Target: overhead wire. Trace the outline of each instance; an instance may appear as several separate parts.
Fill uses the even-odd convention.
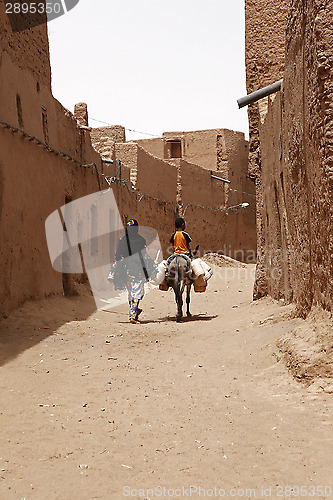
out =
[[[159,135],[153,134],[146,132],[136,130],[128,128],[125,127],[125,130],[128,131],[144,135],[147,135],[153,137],[158,138],[161,136]],[[92,118],[89,117],[89,119],[97,122],[102,123],[109,126],[114,126],[113,124],[100,120]]]
[[[143,193],[136,191],[134,196],[127,184],[129,180],[127,179],[121,179],[121,173],[119,179],[118,176],[120,171],[121,163],[118,159],[116,175],[112,177],[106,176],[103,174],[99,173],[96,163],[86,164],[88,165],[81,164],[78,159],[68,154],[53,148],[36,137],[29,134],[25,131],[3,121],[0,121],[0,126],[10,130],[13,133],[20,133],[23,138],[27,138],[31,142],[35,142],[38,146],[42,146],[45,150],[58,156],[61,156],[69,161],[75,162],[77,167],[86,168],[94,168],[96,172],[97,180],[100,192],[102,190],[99,177],[103,176],[108,185],[110,190],[111,184],[115,182],[121,185],[124,184],[132,199],[138,203],[144,198],[151,199],[160,203],[172,205],[177,208],[179,207],[176,203],[165,200]],[[188,203],[183,211],[183,216],[189,206],[203,209],[217,211],[225,211],[229,208],[221,207],[211,207],[190,203]],[[235,190],[229,190],[231,191],[246,194],[255,197],[255,195]]]
[[[60,156],[67,160],[72,162],[76,164],[76,167],[85,168],[94,168],[96,173],[99,189],[101,192],[101,186],[99,176],[104,174],[99,173],[96,163],[86,164],[87,165],[82,164],[78,159],[64,152],[55,149],[50,146],[36,137],[29,134],[23,130],[3,121],[0,121],[0,126],[11,131],[14,134],[18,133],[24,138],[28,139],[29,142],[33,142],[39,146],[43,147],[47,151],[58,156]]]
[[[109,189],[111,187],[111,183],[118,183],[120,186],[124,184],[129,194],[134,201],[138,203],[142,201],[143,198],[151,199],[158,202],[158,203],[171,205],[178,209],[181,207],[176,203],[161,199],[148,194],[137,191],[131,190],[128,186],[128,179],[122,179],[118,177],[120,170],[121,163],[119,159],[117,162],[117,168],[116,175],[106,180],[109,185]],[[198,204],[188,203],[185,208],[181,210],[183,216],[184,216],[188,207],[201,208],[201,209],[217,211],[225,212],[227,211],[236,212],[237,207],[211,207]]]
[[[230,189],[231,192],[234,192],[244,194],[252,197],[256,197],[256,195],[255,194],[251,194],[243,191],[238,190]]]

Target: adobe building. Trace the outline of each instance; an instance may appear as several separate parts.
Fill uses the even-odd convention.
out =
[[[248,168],[248,142],[246,141],[243,133],[225,129],[211,129],[207,130],[180,132],[164,132],[161,138],[148,139],[135,141],[141,146],[155,156],[173,163],[182,160],[189,164],[193,164],[212,171],[218,172],[220,176],[230,182],[230,188],[241,190],[252,195],[256,194],[253,180],[250,179]],[[228,189],[225,194],[228,196]]]
[[[162,138],[147,139],[135,141],[140,145],[155,156],[166,160],[183,159],[190,163],[196,164],[204,168],[222,172],[229,169],[232,175],[238,166],[239,171],[247,172],[248,168],[248,145],[243,133],[225,129],[213,129],[207,130],[180,132],[166,132],[162,134]]]
[[[246,28],[245,47],[246,79],[247,93],[249,94],[275,82],[283,78],[285,63],[285,33],[290,0],[283,0],[276,2],[269,0],[245,0],[245,24]],[[266,272],[266,248],[265,217],[262,208],[264,204],[263,198],[261,141],[259,135],[260,125],[265,118],[268,108],[268,97],[248,106],[249,134],[249,174],[256,182],[257,210],[256,216],[257,224],[257,260],[256,277],[254,289],[254,299],[267,295],[269,288]]]
[[[181,158],[169,141],[178,140],[173,132],[160,139],[160,144],[167,146],[167,158],[158,154],[142,142],[126,142],[125,129],[121,126],[92,129],[88,126],[88,112],[86,103],[77,103],[73,114],[64,108],[52,95],[50,62],[46,18],[44,24],[37,26],[32,21],[29,29],[18,31],[11,26],[5,13],[5,4],[0,2],[1,55],[0,66],[0,226],[1,233],[0,262],[0,314],[5,317],[29,299],[38,299],[59,294],[77,294],[86,284],[86,273],[69,274],[58,272],[52,268],[46,240],[45,223],[48,216],[70,202],[111,186],[123,221],[134,216],[144,225],[155,228],[158,232],[165,257],[169,251],[169,241],[176,215],[185,215],[195,245],[199,244],[201,251],[219,251],[236,258],[254,262],[256,249],[255,226],[255,198],[252,185],[247,178],[247,146],[242,134],[224,130],[176,134],[182,143]],[[212,177],[212,172],[230,182],[226,183]],[[249,202],[246,210],[238,207],[241,202]]]
[[[283,78],[281,90],[249,106],[250,134],[250,169],[256,179],[257,201],[258,261],[254,297],[258,298],[268,294],[287,303],[295,302],[297,314],[306,319],[303,325],[280,342],[279,346],[286,357],[288,365],[300,380],[311,380],[318,376],[332,377],[333,285],[333,33],[333,5],[325,1],[283,0],[277,3],[271,0],[246,0],[246,58],[248,93]]]
[[[138,144],[154,155],[178,167],[179,198],[180,212],[187,208],[186,214],[189,221],[193,220],[193,224],[197,227],[197,213],[192,213],[190,206],[196,199],[199,204],[209,205],[212,198],[208,190],[205,197],[204,189],[205,185],[196,179],[196,172],[202,172],[203,177],[208,175],[202,169],[209,170],[212,175],[225,179],[230,183],[221,184],[220,189],[224,191],[223,207],[227,207],[236,205],[243,202],[249,203],[249,208],[238,215],[232,223],[229,217],[227,224],[220,225],[228,228],[222,238],[218,238],[219,232],[216,232],[216,242],[212,241],[212,237],[208,238],[211,243],[212,250],[227,254],[234,258],[250,262],[255,262],[256,256],[256,246],[253,241],[255,220],[255,184],[249,177],[248,164],[248,144],[243,133],[225,129],[212,129],[208,130],[173,132],[164,132],[161,138],[138,140]],[[205,224],[202,228],[198,228],[198,234],[205,230]],[[216,179],[212,178],[212,184],[219,183]],[[205,223],[212,224],[205,218]],[[190,183],[192,175],[194,182]],[[213,218],[217,214],[211,214]]]
[[[101,174],[108,171],[91,144],[89,132],[78,124],[74,116],[68,111],[51,95],[51,75],[47,28],[46,23],[21,31],[14,31],[5,12],[5,3],[0,1],[0,25],[1,39],[0,74],[0,222],[1,239],[0,256],[0,315],[5,316],[29,299],[38,299],[52,294],[75,293],[76,284],[81,280],[82,276],[74,280],[71,276],[58,273],[52,269],[45,234],[45,220],[51,213],[70,201],[98,190],[97,171]],[[93,165],[97,167],[83,168],[83,165]]]
[[[103,155],[113,159],[115,165],[119,160],[121,168],[126,167],[130,170],[129,179],[131,187],[139,200],[137,209],[142,211],[148,201],[155,200],[159,208],[151,217],[151,223],[159,226],[163,250],[167,250],[175,216],[184,216],[187,222],[187,226],[195,245],[199,244],[201,253],[209,251],[220,252],[242,261],[255,262],[256,256],[255,213],[255,186],[248,174],[248,145],[243,133],[224,129],[220,129],[186,132],[167,132],[160,138],[141,140],[126,142],[125,130],[119,126],[91,129],[92,145]],[[245,210],[236,206],[242,203],[249,203]],[[170,207],[173,211],[173,218],[169,215]],[[143,220],[147,219],[148,214],[143,214]],[[164,205],[164,213],[160,210]]]
[[[278,3],[271,1],[246,1],[246,53],[248,92],[283,78],[282,91],[249,106],[250,131],[250,166],[256,177],[258,205],[258,269],[255,296],[259,297],[268,292],[273,297],[296,301],[301,314],[306,315],[314,304],[320,304],[323,308],[331,310],[333,304],[332,217],[332,133],[333,125],[331,103],[333,88],[332,24],[333,9],[324,2],[283,1]]]

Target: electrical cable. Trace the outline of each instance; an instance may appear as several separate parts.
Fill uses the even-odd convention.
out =
[[[160,136],[158,135],[145,132],[139,131],[133,129],[127,128],[125,126],[125,130],[132,132],[137,133],[144,135],[148,135],[152,137],[159,138]],[[89,118],[89,119],[97,122],[102,123],[109,126],[115,126],[107,122],[100,120],[92,118]]]
[[[0,121],[0,125],[12,131],[12,133],[20,133],[23,138],[28,138],[29,141],[34,142],[39,146],[41,146],[49,152],[62,157],[77,164],[76,167],[87,168],[95,167],[99,189],[101,192],[101,186],[99,177],[102,176],[111,188],[111,183],[115,182],[121,185],[124,184],[132,198],[139,203],[144,198],[148,198],[163,204],[168,204],[178,208],[176,203],[160,199],[144,193],[136,192],[136,196],[133,196],[127,184],[129,179],[122,179],[117,177],[120,169],[121,163],[118,159],[116,175],[113,177],[108,177],[99,173],[96,163],[93,163],[85,165],[80,164],[79,160],[66,153],[57,150],[51,147],[34,136],[32,136],[24,131],[5,122]],[[203,206],[198,204],[192,204],[190,203],[186,205],[183,215],[184,215],[189,206],[208,210],[223,211],[229,210],[227,208]],[[242,193],[251,196],[255,197],[255,195],[235,190],[231,190],[229,191]]]
[[[23,130],[16,127],[3,121],[0,121],[0,126],[1,126],[15,134],[17,133],[21,134],[23,138],[27,138],[31,142],[35,142],[39,146],[43,147],[47,151],[57,156],[61,156],[65,159],[72,162],[76,163],[76,167],[86,168],[90,168],[94,167],[96,172],[99,189],[101,192],[101,188],[99,176],[103,175],[98,172],[98,168],[95,162],[87,165],[80,164],[80,161],[76,158],[75,158],[68,154],[53,148],[36,137],[29,134]]]

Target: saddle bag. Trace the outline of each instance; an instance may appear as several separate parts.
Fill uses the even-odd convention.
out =
[[[213,276],[213,272],[209,265],[205,262],[199,258],[191,260],[191,265],[193,276],[194,292],[205,292],[207,287],[207,281]]]
[[[194,275],[193,278],[194,282],[193,280],[194,291],[197,293],[200,293],[205,292],[207,287],[207,283],[205,280],[203,275],[197,276],[198,275]]]

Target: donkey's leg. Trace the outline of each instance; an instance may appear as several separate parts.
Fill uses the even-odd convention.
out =
[[[177,312],[176,321],[179,322],[181,321],[182,315],[182,309],[183,303],[181,291],[180,290],[178,285],[176,292],[175,290],[175,294],[176,294]]]
[[[181,321],[182,313],[182,296],[180,288],[181,284],[181,279],[179,271],[180,271],[179,266],[179,256],[176,256],[175,261],[175,270],[174,289],[176,302],[177,306],[177,310],[176,321],[179,322]]]
[[[183,315],[182,309],[183,305],[183,301],[182,297],[184,289],[184,284],[182,283],[183,284],[178,283],[175,290],[176,295],[177,311],[177,316],[176,318],[177,322],[181,321],[181,319]]]
[[[190,317],[192,316],[190,312],[190,295],[191,283],[186,285],[186,296],[187,312],[187,316]]]

